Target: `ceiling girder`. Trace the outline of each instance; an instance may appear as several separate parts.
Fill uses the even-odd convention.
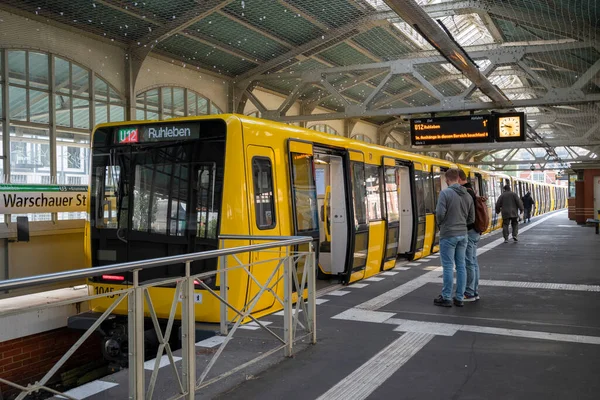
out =
[[[595,39],[589,32],[596,32],[596,28],[588,25],[573,26],[572,21],[566,18],[562,19],[553,17],[550,13],[531,12],[527,12],[520,7],[500,5],[500,2],[491,3],[480,0],[459,0],[434,4],[424,5],[423,10],[429,14],[432,18],[437,18],[447,16],[486,12],[499,18],[520,24],[524,24],[550,32],[557,33],[564,36],[569,36],[581,40]]]
[[[512,105],[510,101],[502,93],[497,87],[490,82],[486,76],[482,74],[477,65],[475,64],[466,51],[447,35],[444,31],[420,6],[415,0],[384,0],[389,7],[394,11],[406,22],[418,31],[442,56],[459,70],[464,73],[467,78],[481,90],[481,92],[488,96],[497,107],[506,108]]]
[[[432,105],[409,107],[378,109],[365,108],[359,105],[353,105],[346,107],[345,112],[333,112],[314,115],[284,116],[280,116],[277,120],[284,122],[315,121],[350,118],[373,117],[400,115],[408,116],[416,114],[424,114],[444,112],[456,112],[500,109],[492,103],[468,101],[459,97],[447,97],[440,103]],[[535,107],[551,105],[565,105],[600,101],[600,94],[585,94],[579,91],[568,89],[556,89],[540,98],[520,100],[513,100],[513,107]]]
[[[324,50],[337,44],[344,39],[355,34],[360,33],[362,27],[373,22],[388,19],[394,12],[379,12],[364,17],[334,29],[328,30],[323,36],[298,46],[283,54],[270,60],[239,76],[236,80],[242,85],[247,80],[271,70],[282,64],[289,62],[289,60],[304,54],[311,54],[315,49]],[[308,58],[308,55],[303,56]]]

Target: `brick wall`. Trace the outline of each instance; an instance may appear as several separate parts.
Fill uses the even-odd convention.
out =
[[[42,378],[81,336],[82,332],[63,328],[58,329],[0,343],[0,377],[24,386]],[[62,368],[51,378],[50,382],[60,382],[60,373],[65,371],[101,358],[100,336],[94,333],[70,358]],[[16,389],[0,384],[0,392],[5,399],[10,398],[17,393]]]

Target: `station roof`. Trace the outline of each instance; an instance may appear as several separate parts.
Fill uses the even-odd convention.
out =
[[[268,110],[257,104],[264,117],[286,121],[360,118],[379,125],[384,133],[393,128],[406,130],[406,117],[434,113],[438,116],[467,112],[513,109],[526,112],[531,141],[521,145],[549,149],[559,146],[579,146],[600,154],[600,42],[599,38],[600,4],[594,0],[385,0],[238,0],[232,1],[164,0],[4,0],[5,6],[71,26],[124,45],[139,53],[150,51],[188,66],[195,66],[230,79],[242,95],[237,99],[241,105],[246,98],[256,102],[251,93],[255,86],[289,96],[279,110]],[[496,149],[474,146],[470,148],[446,146],[432,149],[450,152],[453,158],[466,158],[465,150],[481,158]],[[285,116],[286,105],[297,100],[302,102],[305,116]],[[323,114],[311,115],[316,106],[330,110]]]

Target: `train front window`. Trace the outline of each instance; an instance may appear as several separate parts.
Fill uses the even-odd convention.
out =
[[[92,266],[155,258],[218,249],[218,232],[225,157],[225,124],[221,121],[202,121],[195,125],[189,124],[171,127],[165,131],[169,140],[157,141],[155,136],[163,130],[159,125],[143,125],[136,128],[105,128],[96,132],[92,152],[92,181],[90,207]],[[143,271],[139,279],[149,280],[178,275],[183,265],[169,265]],[[192,263],[192,273],[198,273],[216,269],[216,261],[207,260]],[[169,135],[176,131],[181,135],[197,135],[187,140],[174,140]],[[128,135],[119,135],[124,129]]]

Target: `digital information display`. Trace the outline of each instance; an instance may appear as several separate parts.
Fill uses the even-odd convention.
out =
[[[116,142],[120,144],[155,142],[198,139],[200,136],[200,124],[194,123],[161,123],[159,124],[143,125],[122,127],[116,129]]]
[[[434,145],[464,143],[472,143],[491,142],[493,138],[491,126],[491,115],[471,115],[465,116],[430,118],[410,119],[412,145]]]

